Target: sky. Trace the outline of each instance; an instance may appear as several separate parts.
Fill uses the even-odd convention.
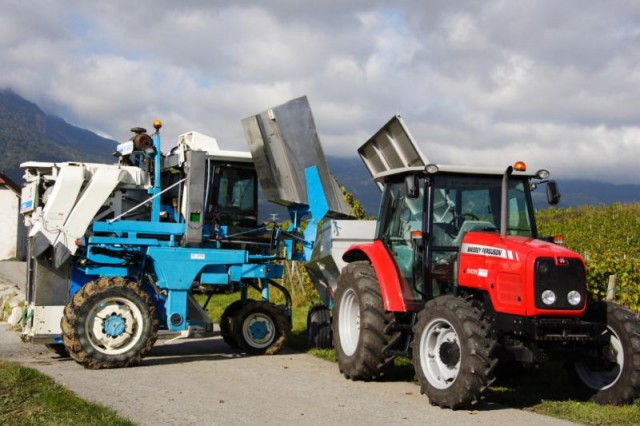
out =
[[[130,138],[130,127],[141,126],[151,130],[154,119],[162,119],[164,146],[172,145],[179,134],[193,130],[216,137],[222,149],[248,150],[240,120],[302,95],[308,96],[325,155],[355,157],[360,146],[395,114],[401,115],[424,154],[433,163],[501,167],[522,159],[533,169],[548,168],[556,178],[585,178],[615,183],[640,183],[640,1],[589,1],[472,1],[398,0],[387,2],[357,0],[283,1],[148,0],[78,1],[2,0],[0,7],[0,89],[10,89],[69,122],[122,142]]]

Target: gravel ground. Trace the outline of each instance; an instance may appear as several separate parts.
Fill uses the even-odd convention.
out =
[[[141,425],[209,425],[298,424],[347,425],[430,424],[481,425],[514,424],[539,425],[568,425],[572,423],[492,404],[485,404],[473,411],[453,411],[431,406],[415,384],[407,382],[354,382],[344,379],[338,372],[337,365],[306,354],[287,352],[274,356],[247,356],[233,351],[218,337],[182,340],[160,340],[141,365],[133,368],[110,370],[87,370],[68,358],[60,358],[40,345],[24,344],[6,323],[0,323],[0,358],[17,362],[45,373],[83,398],[110,406],[124,416]],[[0,270],[7,266],[0,262]]]

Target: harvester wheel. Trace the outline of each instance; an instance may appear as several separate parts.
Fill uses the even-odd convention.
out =
[[[319,349],[330,349],[332,345],[331,318],[330,312],[328,307],[322,304],[315,304],[308,310],[307,321],[307,339],[308,347]]]
[[[234,349],[239,349],[239,344],[232,329],[233,325],[233,318],[240,310],[246,302],[244,302],[241,300],[237,300],[228,305],[223,312],[221,316],[220,323],[220,329],[221,335],[225,343]]]
[[[283,310],[279,308],[271,302],[261,301],[248,301],[232,318],[232,332],[241,349],[245,350],[247,353],[272,355],[278,353],[283,347],[290,332],[290,327],[288,319]]]
[[[392,367],[394,357],[385,354],[385,349],[391,340],[393,336],[385,333],[385,328],[393,319],[392,314],[385,312],[380,290],[380,286],[373,267],[367,262],[354,262],[347,265],[343,270],[339,278],[336,296],[336,304],[333,310],[333,333],[337,359],[340,370],[346,378],[353,380],[374,380],[382,378]]]
[[[126,367],[136,365],[151,349],[156,341],[159,322],[156,315],[156,309],[150,297],[137,283],[119,277],[115,278],[104,277],[88,283],[75,294],[65,309],[61,324],[64,343],[70,355],[73,359],[87,368],[92,369]]]
[[[417,378],[421,386],[421,392],[427,395],[431,404],[446,408],[456,409],[468,407],[478,402],[494,379],[494,372],[497,361],[495,354],[497,344],[489,322],[485,317],[482,309],[470,301],[450,295],[430,300],[418,315],[418,320],[413,329],[414,337],[412,345],[413,353],[413,362]]]
[[[581,397],[600,404],[609,404],[620,405],[632,402],[640,396],[640,321],[631,311],[617,304],[605,302],[595,302],[589,306],[585,319],[590,321],[606,323],[608,327],[602,337],[607,338],[610,343],[600,349],[598,357],[577,360],[573,362],[569,369],[569,374],[580,393]]]

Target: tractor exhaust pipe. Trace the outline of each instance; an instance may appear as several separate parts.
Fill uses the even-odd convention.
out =
[[[503,176],[501,190],[501,209],[500,232],[500,236],[505,237],[507,232],[508,212],[508,188],[509,178],[513,171],[513,167],[509,166],[506,170]]]

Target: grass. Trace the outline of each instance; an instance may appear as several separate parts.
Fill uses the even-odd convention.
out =
[[[135,424],[117,415],[115,411],[101,405],[85,401],[78,397],[72,392],[57,384],[49,377],[33,369],[23,367],[15,363],[0,361],[0,424],[5,425],[106,425],[132,425]]]
[[[571,386],[564,368],[559,363],[550,363],[539,368],[520,371],[516,374],[500,375],[488,400],[510,407],[522,409],[587,425],[640,425],[640,400],[634,404],[625,406],[599,405],[594,403],[575,400],[575,392]]]

